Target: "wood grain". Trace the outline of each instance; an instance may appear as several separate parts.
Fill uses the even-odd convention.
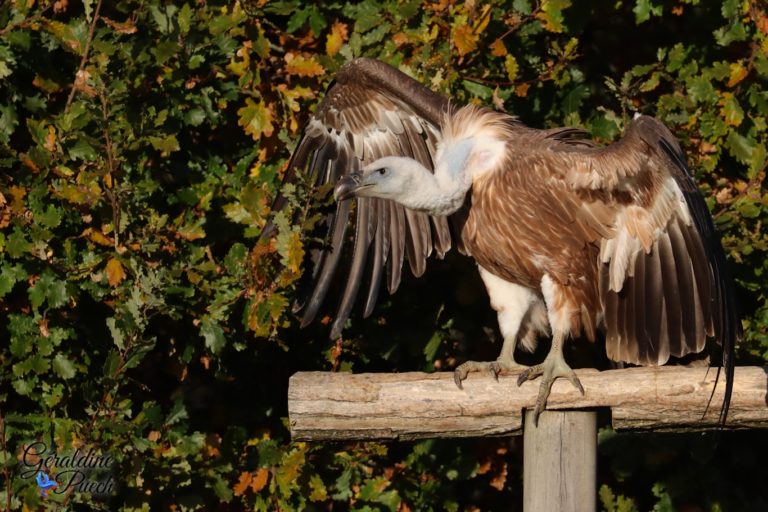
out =
[[[533,412],[527,411],[525,419],[523,487],[523,512],[592,512],[596,511],[597,439],[597,413],[593,411],[544,411],[540,416],[536,427],[533,423]]]
[[[437,437],[477,437],[521,434],[523,426],[523,411],[534,404],[539,387],[538,379],[517,387],[515,374],[501,375],[498,382],[488,375],[471,373],[462,390],[454,385],[452,373],[351,374],[347,373],[299,372],[290,378],[288,397],[290,427],[294,440],[393,439],[411,439]],[[587,394],[583,396],[567,381],[559,379],[554,384],[546,407],[551,410],[611,408],[613,428],[664,431],[702,430],[716,428],[720,406],[725,386],[721,377],[708,412],[704,412],[715,381],[716,370],[699,367],[633,368],[600,372],[590,369],[576,370]],[[733,397],[726,429],[768,428],[768,368],[738,367],[736,371]]]

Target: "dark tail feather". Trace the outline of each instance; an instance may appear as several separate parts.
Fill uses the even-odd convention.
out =
[[[712,309],[716,337],[722,345],[722,366],[718,367],[715,384],[716,389],[722,369],[725,373],[726,387],[719,418],[721,426],[726,422],[732,396],[735,367],[735,344],[742,336],[742,327],[738,318],[734,287],[727,266],[725,253],[708,209],[694,182],[688,169],[682,152],[677,144],[661,138],[660,146],[681,171],[673,176],[682,190],[689,209],[692,213],[696,228],[703,240],[705,249],[708,255],[713,275],[715,292],[713,295],[715,299]],[[708,409],[714,395],[714,388],[707,405]]]

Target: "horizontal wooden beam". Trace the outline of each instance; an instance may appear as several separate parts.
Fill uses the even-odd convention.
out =
[[[470,374],[462,389],[458,389],[450,372],[431,373],[363,374],[312,372],[299,372],[290,378],[288,401],[290,425],[294,440],[409,439],[436,437],[476,437],[521,434],[523,421],[523,410],[534,405],[539,386],[539,379],[516,386],[516,375],[500,375],[498,382],[486,374]],[[716,428],[725,385],[722,374],[709,410],[704,414],[715,380],[716,370],[703,367],[669,367],[633,368],[600,372],[590,369],[576,370],[586,393],[583,397],[567,380],[559,379],[553,385],[546,408],[554,410],[611,408],[613,428],[664,431],[703,430]],[[736,369],[733,395],[726,429],[768,428],[768,368],[740,367]]]

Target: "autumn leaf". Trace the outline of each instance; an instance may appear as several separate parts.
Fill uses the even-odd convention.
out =
[[[742,81],[748,74],[748,70],[743,66],[741,62],[730,63],[730,69],[729,80],[727,84],[728,87],[733,87]]]
[[[503,461],[501,469],[491,480],[490,483],[491,486],[500,491],[503,490],[507,477],[508,468],[507,467],[507,463]]]
[[[269,472],[266,468],[260,468],[255,474],[252,478],[250,485],[252,492],[256,493],[262,490],[266,485],[268,480]]]
[[[53,125],[49,125],[47,134],[46,134],[44,146],[46,150],[53,153],[56,149],[56,130]]]
[[[502,40],[497,38],[490,46],[491,51],[491,55],[495,57],[501,57],[507,55],[507,50]]]
[[[109,284],[114,288],[121,282],[123,281],[126,276],[124,269],[120,261],[112,257],[108,262],[106,266],[106,271]]]
[[[243,496],[251,484],[252,478],[252,474],[246,471],[240,474],[238,482],[233,486],[233,491],[235,496]]]
[[[294,230],[286,233],[280,233],[277,238],[277,243],[276,248],[281,257],[281,262],[290,272],[295,273],[299,272],[304,255],[304,251],[299,230]]]
[[[530,83],[522,83],[524,84],[520,84],[515,87],[515,94],[519,97],[526,97],[528,91],[530,87]]]
[[[100,231],[90,228],[86,228],[83,233],[83,235],[87,235],[90,240],[100,245],[107,247],[114,245],[114,242]]]
[[[120,34],[127,35],[133,34],[137,32],[137,26],[130,21],[122,22],[115,21],[103,16],[100,16],[99,19],[103,21],[118,33]]]
[[[325,73],[325,69],[315,60],[314,56],[306,57],[288,52],[285,57],[286,65],[286,70],[289,74],[304,77],[311,77],[321,75]]]
[[[543,27],[548,31],[558,33],[564,32],[565,27],[563,23],[564,19],[562,11],[569,7],[571,4],[571,0],[544,0],[541,5],[540,11],[536,16],[542,23]]]
[[[237,112],[238,116],[238,124],[243,127],[246,133],[250,135],[255,140],[260,140],[262,136],[270,137],[274,130],[273,119],[274,121],[274,115],[270,106],[266,105],[261,100],[258,104],[252,98],[246,98],[244,107],[240,108]]]
[[[461,24],[453,30],[453,41],[459,55],[461,57],[475,50],[479,39],[479,36],[473,32],[470,26],[465,24]]]
[[[720,102],[721,108],[720,113],[727,125],[737,127],[741,124],[744,118],[744,112],[737,99],[732,93],[724,92]]]
[[[326,51],[327,55],[332,56],[339,52],[343,44],[348,38],[348,28],[346,24],[337,21],[333,25],[330,32],[327,37],[326,44]]]
[[[513,55],[507,55],[505,62],[505,69],[507,73],[508,79],[513,82],[517,76],[519,67],[517,61]]]

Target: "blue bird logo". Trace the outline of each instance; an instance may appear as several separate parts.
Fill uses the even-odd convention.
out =
[[[47,492],[54,487],[56,487],[58,484],[48,476],[49,475],[40,471],[37,473],[36,482],[41,490],[41,497],[45,498],[49,497],[48,496]]]

